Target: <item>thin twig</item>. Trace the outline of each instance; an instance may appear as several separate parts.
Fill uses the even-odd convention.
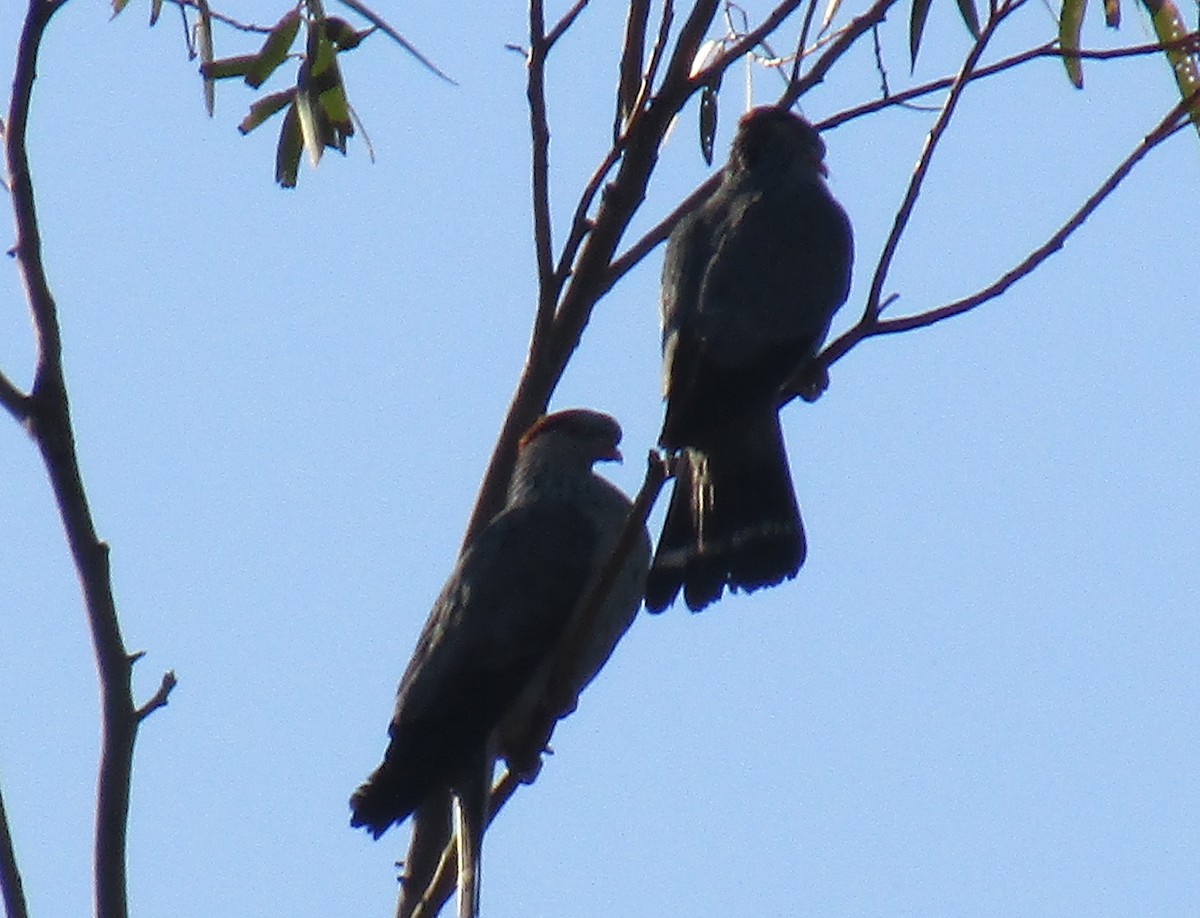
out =
[[[251,23],[246,23],[216,11],[209,11],[212,19],[239,31],[257,34],[268,34],[273,30],[274,25],[263,26]],[[166,0],[179,8],[185,14],[187,9],[198,10],[198,3],[194,0]]]
[[[640,95],[647,29],[651,0],[630,0],[620,61],[618,67],[617,101],[613,127],[613,141],[615,146]]]
[[[529,360],[537,362],[546,346],[557,298],[554,280],[549,192],[549,154],[550,134],[546,109],[545,86],[545,63],[551,44],[545,33],[543,0],[532,0],[529,4],[529,27],[530,43],[527,61],[527,97],[530,117],[532,204],[535,254],[538,285],[538,298]]]
[[[864,309],[864,321],[870,323],[878,319],[883,286],[901,238],[908,224],[938,145],[948,127],[971,74],[995,32],[1004,19],[1022,5],[1024,0],[1004,3],[987,21],[984,28],[968,53],[934,124],[930,130],[878,260]]]
[[[7,918],[28,918],[28,911],[22,882],[16,859],[10,828],[5,809],[2,794],[0,794],[0,886]]]
[[[606,289],[610,289],[622,277],[652,251],[657,245],[666,240],[670,233],[682,218],[699,206],[715,191],[720,182],[721,174],[718,172],[708,178],[695,189],[666,216],[640,238],[632,246],[613,261],[605,281]]]
[[[899,0],[877,0],[865,12],[851,20],[829,43],[812,67],[798,80],[793,81],[777,102],[779,106],[789,108],[805,93],[824,80],[828,73],[858,39],[885,20],[888,10]]]
[[[154,711],[167,705],[170,694],[177,684],[177,678],[173,670],[168,670],[164,674],[157,690],[144,704],[137,708],[135,714],[139,723],[144,720]]]
[[[571,267],[585,236],[592,226],[592,222],[587,216],[600,188],[620,157],[624,144],[623,137],[617,140],[596,169],[585,186],[576,205],[567,239],[563,247],[555,272],[556,299],[571,273]]]
[[[821,130],[827,130],[892,106],[904,105],[914,99],[949,88],[955,82],[955,77],[945,77],[883,97],[837,113],[814,126]],[[1170,43],[1152,43],[1113,49],[1083,49],[1071,52],[1069,56],[1095,60],[1113,60],[1160,53],[1167,50],[1196,50],[1200,45],[1200,32],[1194,32]],[[1057,41],[1051,41],[972,71],[966,81],[972,82],[1001,73],[1035,59],[1065,57],[1066,53],[1057,47]]]
[[[793,84],[798,81],[802,64],[805,57],[805,49],[807,45],[808,37],[817,6],[817,0],[809,0],[809,5],[804,17],[795,52],[792,70],[788,82]]]
[[[19,423],[23,424],[27,421],[29,413],[29,400],[28,395],[15,386],[4,374],[0,372],[0,403],[13,417]]]
[[[640,111],[644,104],[645,99],[652,93],[655,79],[664,56],[666,47],[674,17],[674,7],[673,0],[664,0],[663,11],[655,41],[636,102],[632,111]]]
[[[1053,254],[1061,249],[1066,241],[1109,196],[1151,150],[1188,126],[1186,112],[1194,100],[1189,99],[1175,106],[1114,170],[1058,230],[1020,262],[988,286],[969,296],[935,309],[913,315],[876,321],[873,325],[859,323],[829,345],[817,359],[825,367],[832,365],[860,341],[868,337],[902,332],[931,325],[966,312],[1001,295],[1020,279],[1029,275]]]
[[[575,4],[565,13],[545,37],[547,52],[573,24],[576,19],[588,4],[589,0],[576,0]]]
[[[707,179],[658,223],[613,261],[605,277],[602,290],[606,292],[658,245],[666,239],[679,221],[709,197],[719,184],[721,174],[717,173]],[[821,80],[831,67],[849,48],[854,42],[884,18],[888,8],[899,0],[878,0],[875,4],[861,16],[852,21],[841,34],[822,54],[816,63],[800,81],[791,83],[778,102],[780,106],[790,107],[798,96]],[[736,59],[723,54],[730,64]],[[711,67],[701,73],[710,73]]]
[[[694,79],[697,85],[705,85],[715,76],[721,75],[733,63],[762,43],[763,39],[774,32],[785,19],[791,15],[803,0],[788,0],[775,8],[759,25],[728,45],[714,60],[695,75]]]

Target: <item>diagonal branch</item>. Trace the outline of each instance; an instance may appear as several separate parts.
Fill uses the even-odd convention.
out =
[[[28,918],[28,911],[21,878],[18,868],[9,825],[2,797],[0,794],[0,888],[7,918]]]
[[[952,85],[938,117],[930,130],[876,266],[865,307],[863,321],[870,325],[878,320],[883,286],[900,241],[910,219],[938,145],[949,125],[970,76],[995,32],[1004,19],[1022,5],[1025,0],[1013,0],[1002,5],[988,20],[978,39],[974,43]]]
[[[29,414],[29,397],[12,383],[4,374],[0,372],[0,404],[20,423],[25,423]]]
[[[1061,249],[1067,240],[1125,179],[1149,152],[1188,125],[1187,110],[1194,101],[1194,97],[1177,104],[1113,171],[1062,226],[1018,264],[991,284],[976,293],[938,308],[914,315],[877,321],[872,325],[858,324],[829,345],[818,359],[826,367],[837,361],[860,341],[868,337],[897,333],[928,326],[964,313],[1001,295],[1019,280],[1033,272],[1053,254]]]

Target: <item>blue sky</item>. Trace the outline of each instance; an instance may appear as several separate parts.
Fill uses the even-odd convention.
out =
[[[1200,685],[1200,485],[1197,481],[1200,316],[1194,278],[1200,174],[1196,135],[1184,133],[1156,151],[1043,269],[985,308],[936,328],[864,343],[836,365],[823,400],[785,409],[784,426],[810,542],[809,561],[795,581],[703,612],[642,616],[554,742],[556,755],[495,823],[484,848],[485,915],[1181,915],[1200,903],[1196,699]],[[273,129],[242,139],[234,128],[253,96],[239,85],[222,86],[210,122],[172,14],[150,32],[137,5],[110,24],[104,4],[75,0],[55,21],[45,47],[30,141],[49,275],[60,306],[78,447],[99,532],[112,545],[115,588],[142,698],[174,667],[181,684],[140,733],[130,829],[131,908],[142,916],[389,914],[405,831],[376,842],[348,828],[347,796],[381,756],[394,687],[452,559],[527,343],[534,291],[523,65],[503,44],[525,38],[523,4],[442,3],[378,8],[461,84],[444,86],[383,40],[371,40],[342,66],[378,156],[372,165],[357,138],[288,193],[272,187]],[[1086,65],[1083,93],[1049,60],[969,89],[888,281],[903,311],[932,307],[981,287],[1046,238],[1176,99],[1167,64],[1154,59]],[[97,733],[95,676],[76,584],[36,450],[12,422],[0,424],[0,617],[0,776],[33,914],[83,914],[90,906],[90,842]],[[601,303],[553,405],[607,409],[624,423],[626,464],[603,471],[631,491],[659,427],[656,251]],[[607,148],[620,11],[596,4],[563,41],[549,69],[555,233],[561,241],[579,187]],[[858,256],[854,288],[835,330],[852,323],[932,114],[894,111],[828,132],[831,187],[855,222]],[[637,227],[646,228],[708,175],[688,119],[670,140]],[[22,385],[30,378],[33,344],[12,263],[0,276],[0,368]],[[872,96],[879,84],[865,46],[803,102],[815,120]],[[936,5],[915,80],[952,70],[967,41],[953,4]],[[1050,38],[1050,13],[1030,5],[1000,42],[1007,51]],[[1085,45],[1149,41],[1142,14],[1130,4],[1120,33],[1105,32],[1090,9]],[[907,86],[906,25],[898,14],[882,30],[893,89]],[[717,149],[725,150],[740,103],[740,71],[727,85]],[[10,59],[20,18],[14,3],[0,17],[0,46]],[[225,10],[269,23],[280,11],[262,3]],[[777,81],[757,73],[755,100],[770,101]],[[218,32],[218,55],[246,49]]]

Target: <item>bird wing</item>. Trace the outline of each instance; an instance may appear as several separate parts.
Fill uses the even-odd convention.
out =
[[[797,361],[813,353],[823,339],[834,313],[848,295],[852,254],[852,239],[848,218],[820,181],[808,181],[792,187],[742,193],[732,197],[713,229],[712,253],[696,296],[694,333],[705,358],[727,368],[751,365],[779,347],[786,348],[790,360]]]
[[[460,759],[483,743],[555,644],[586,585],[592,566],[596,535],[585,514],[569,504],[540,502],[506,510],[482,532],[460,561],[434,605],[400,685],[387,757],[411,758],[427,766],[419,771],[453,771]]]

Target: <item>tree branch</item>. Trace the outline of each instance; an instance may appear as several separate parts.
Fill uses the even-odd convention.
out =
[[[545,34],[543,0],[531,0],[529,7],[530,47],[527,60],[527,97],[530,117],[532,202],[535,254],[538,283],[538,297],[529,360],[536,363],[546,345],[557,297],[554,281],[549,193],[549,153],[550,133],[547,119],[544,76],[546,59],[552,44]]]
[[[928,326],[961,314],[1000,296],[1019,280],[1031,273],[1053,254],[1061,249],[1066,241],[1109,196],[1151,150],[1188,126],[1188,107],[1196,101],[1194,97],[1177,104],[1113,171],[1097,189],[1056,232],[1018,264],[991,284],[976,293],[938,308],[914,315],[876,321],[872,326],[860,322],[829,345],[816,360],[825,367],[832,365],[860,341],[868,337],[897,333]]]
[[[4,141],[17,240],[13,250],[29,304],[37,347],[34,381],[29,397],[23,401],[27,426],[42,455],[82,589],[101,684],[102,732],[98,782],[94,858],[96,912],[99,918],[127,918],[125,851],[133,748],[139,719],[130,688],[132,661],[122,640],[112,592],[108,546],[98,539],[86,497],[76,453],[61,357],[61,342],[56,307],[44,269],[31,175],[26,148],[26,134],[40,42],[54,13],[63,6],[66,0],[30,0],[18,46],[11,104]],[[12,410],[12,389],[4,402]]]
[[[936,80],[873,100],[835,114],[816,125],[822,131],[836,127],[847,122],[892,106],[903,105],[917,98],[946,89],[954,84],[956,77],[944,77]],[[1194,32],[1177,41],[1168,43],[1152,43],[1113,49],[1084,49],[1070,52],[1071,57],[1096,60],[1113,60],[1159,53],[1168,50],[1197,50],[1200,46],[1200,32]],[[971,82],[998,74],[1036,59],[1066,57],[1067,53],[1058,48],[1056,39],[1029,49],[973,71],[966,79]]]
[[[0,796],[0,886],[7,918],[28,918],[28,911],[21,878],[18,868],[9,824],[4,806],[2,794]]]
[[[634,110],[641,91],[647,27],[651,3],[647,0],[631,0],[627,17],[621,56],[618,68],[617,103],[613,127],[613,141],[615,146],[623,131],[625,124]]]
[[[23,424],[27,421],[29,413],[29,397],[13,384],[4,374],[0,372],[0,403],[13,417],[19,423]]]
[[[1014,0],[1004,3],[988,19],[979,37],[974,43],[952,85],[938,117],[929,133],[876,266],[866,303],[862,321],[869,325],[878,319],[883,286],[901,237],[909,222],[937,147],[948,126],[971,74],[995,32],[1004,19],[1022,5],[1025,0]]]

